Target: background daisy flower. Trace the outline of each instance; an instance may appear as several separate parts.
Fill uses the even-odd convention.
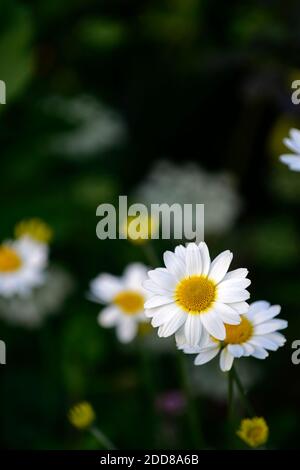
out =
[[[138,326],[140,322],[147,322],[144,312],[144,303],[147,297],[146,292],[141,284],[147,277],[147,268],[143,264],[137,263],[132,263],[126,268],[122,277],[118,277],[105,273],[101,274],[90,283],[90,299],[97,302],[108,304],[100,313],[98,317],[98,323],[104,327],[116,327],[117,336],[120,341],[126,343],[131,341],[136,335],[138,331]]]
[[[295,153],[292,154],[285,154],[280,156],[280,160],[281,162],[286,164],[291,170],[295,171],[300,172],[300,131],[294,128],[290,130],[290,135],[287,139],[286,137],[283,141],[284,143],[288,148],[288,149]]]
[[[224,340],[220,341],[213,337],[210,337],[206,345],[193,348],[187,346],[179,347],[187,353],[198,353],[195,361],[195,365],[201,365],[206,363],[213,359],[220,351],[220,367],[223,372],[231,370],[234,359],[244,356],[252,356],[258,359],[265,359],[269,355],[267,350],[275,351],[285,343],[285,337],[277,331],[286,328],[288,323],[284,320],[275,318],[281,312],[281,307],[277,305],[271,306],[267,301],[259,301],[251,304],[247,313],[241,316],[241,323],[238,325],[225,325],[226,331],[226,336]]]
[[[167,337],[176,334],[176,338],[179,343],[186,343],[190,345],[198,345],[200,341],[205,341],[209,333],[220,340],[224,340],[226,335],[225,323],[235,325],[240,323],[240,314],[248,310],[248,305],[245,301],[249,298],[249,293],[246,289],[250,284],[250,280],[246,277],[249,272],[245,269],[239,269],[235,271],[228,272],[233,256],[230,251],[225,251],[211,262],[208,247],[203,241],[198,245],[191,243],[186,247],[179,245],[174,252],[168,251],[163,255],[166,268],[158,268],[148,272],[149,279],[144,283],[144,287],[150,292],[151,298],[145,303],[146,315],[152,319],[152,325],[158,328],[158,336]]]
[[[48,260],[48,247],[39,243],[35,243],[27,238],[20,238],[20,240],[3,242],[0,246],[0,295],[6,297],[10,297],[16,294],[23,295],[28,295],[34,287],[42,285],[45,281],[45,270]]]

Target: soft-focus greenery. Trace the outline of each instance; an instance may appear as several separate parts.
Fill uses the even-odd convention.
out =
[[[190,440],[184,412],[172,414],[152,406],[165,392],[180,388],[178,369],[172,353],[175,348],[145,348],[141,338],[129,346],[120,346],[112,330],[100,329],[96,322],[99,307],[86,299],[89,280],[102,271],[120,274],[129,261],[147,261],[140,247],[131,245],[126,241],[99,241],[96,237],[96,206],[102,202],[116,202],[119,194],[132,194],[156,161],[165,158],[178,164],[191,160],[211,172],[225,170],[234,174],[244,205],[240,218],[230,232],[207,239],[213,254],[228,247],[235,253],[234,265],[249,267],[253,300],[265,299],[282,305],[282,317],[289,320],[286,346],[262,362],[249,359],[258,373],[250,395],[259,416],[264,416],[270,427],[269,448],[298,447],[300,368],[291,364],[291,342],[300,336],[300,247],[299,240],[300,178],[278,162],[282,139],[292,123],[300,123],[300,108],[291,103],[291,79],[300,78],[300,9],[297,0],[244,2],[208,0],[113,1],[81,0],[33,0],[25,2],[2,0],[0,24],[0,78],[7,83],[7,105],[0,105],[1,179],[1,240],[10,237],[16,222],[27,217],[40,217],[50,224],[55,233],[50,258],[73,278],[73,290],[58,312],[45,320],[41,328],[30,330],[0,322],[0,337],[7,343],[7,366],[0,366],[1,447],[34,449],[99,448],[94,438],[71,428],[67,418],[68,408],[77,401],[89,400],[96,411],[99,425],[120,448],[189,448]],[[201,406],[206,440],[210,447],[222,448],[227,445],[226,402],[204,394],[201,385],[195,390]],[[87,96],[96,107],[88,110],[81,104],[77,113],[67,104]],[[113,110],[103,136],[102,110]],[[160,255],[167,243],[156,242],[155,247]],[[205,371],[199,367],[192,372],[201,376]]]

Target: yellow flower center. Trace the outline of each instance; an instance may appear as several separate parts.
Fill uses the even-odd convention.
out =
[[[249,321],[247,317],[243,316],[241,316],[241,323],[238,325],[231,325],[225,324],[226,333],[226,337],[224,343],[229,344],[241,344],[247,341],[252,335],[253,331],[253,327],[250,321]]]
[[[207,277],[195,275],[184,279],[177,285],[175,292],[175,297],[177,304],[181,306],[185,311],[191,314],[198,314],[206,312],[214,302],[216,297],[216,285],[210,280]]]
[[[53,236],[52,230],[46,223],[39,219],[32,219],[26,220],[20,222],[15,228],[15,233],[16,239],[26,235],[39,242],[44,243],[49,243]]]
[[[3,245],[1,246],[0,247],[0,272],[3,273],[8,273],[17,271],[21,266],[22,265],[22,261],[20,257],[15,250],[8,246],[4,245]]]
[[[134,315],[140,312],[144,309],[144,303],[145,299],[144,299],[143,295],[138,292],[129,290],[127,291],[123,291],[117,294],[114,300],[114,304],[118,306],[125,314],[130,315]]]
[[[237,433],[238,436],[251,447],[257,447],[266,443],[269,433],[269,429],[267,424],[263,417],[255,417],[251,419],[246,419],[242,420],[240,428]]]

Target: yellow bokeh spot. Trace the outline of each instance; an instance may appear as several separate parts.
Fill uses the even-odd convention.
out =
[[[247,341],[252,335],[253,331],[253,327],[251,323],[246,316],[241,316],[241,320],[240,324],[236,325],[231,325],[225,324],[226,333],[226,337],[224,342],[227,344],[241,344]]]
[[[255,448],[260,446],[266,443],[268,439],[269,433],[269,429],[267,424],[264,418],[260,417],[255,417],[251,419],[244,419],[241,423],[240,428],[237,432],[237,435],[247,444],[251,447]]]
[[[0,245],[0,273],[9,273],[17,271],[22,265],[22,261],[20,257],[16,251],[14,249],[7,245]]]
[[[122,234],[126,235],[127,239],[131,241],[134,244],[142,244],[147,243],[147,241],[154,237],[154,234],[157,233],[158,224],[154,218],[150,216],[146,217],[142,215],[137,216],[131,216],[126,219],[121,226],[120,230]]]
[[[25,220],[16,225],[15,230],[15,234],[16,238],[20,238],[24,236],[28,236],[37,241],[43,243],[49,243],[53,237],[53,233],[50,227],[46,223],[39,219],[35,218],[33,219]]]
[[[196,314],[205,313],[211,306],[215,300],[216,296],[216,285],[210,280],[204,276],[197,276],[196,275],[183,279],[177,286],[175,292],[175,299],[178,305],[182,308],[187,312],[192,314]]]
[[[96,418],[95,413],[91,405],[87,402],[82,402],[77,404],[72,408],[70,410],[68,416],[70,423],[75,427],[79,429],[87,429],[92,425]]]
[[[114,304],[118,306],[122,311],[124,313],[128,315],[134,315],[140,313],[144,308],[144,303],[145,299],[141,293],[134,291],[129,290],[125,291],[122,291],[117,294],[113,300]]]

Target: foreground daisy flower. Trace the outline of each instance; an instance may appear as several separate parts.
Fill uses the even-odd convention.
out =
[[[300,172],[300,131],[296,129],[291,129],[289,138],[286,138],[283,140],[284,144],[295,154],[285,154],[280,156],[280,160],[281,162],[286,164],[291,170],[295,171]]]
[[[144,289],[141,284],[147,277],[148,268],[140,263],[133,263],[127,267],[122,277],[119,278],[112,275],[103,273],[91,282],[90,287],[90,300],[107,304],[109,305],[101,311],[98,317],[99,324],[104,327],[116,327],[117,336],[120,341],[126,343],[131,341],[136,335],[138,331],[138,326],[140,322],[147,322],[144,312],[144,303],[147,297]]]
[[[248,271],[242,268],[228,273],[233,256],[230,251],[223,252],[211,263],[207,245],[203,242],[198,245],[191,243],[185,248],[181,245],[175,248],[175,252],[166,251],[164,255],[165,268],[158,268],[148,272],[149,279],[142,284],[150,292],[151,297],[145,304],[145,316],[152,318],[152,326],[159,327],[158,332],[159,337],[167,337],[176,334],[176,338],[179,344],[198,345],[207,340],[209,334],[220,340],[224,340],[226,336],[225,323],[235,325],[240,324],[240,314],[248,310],[248,305],[245,301],[249,298],[249,293],[246,289],[250,284],[250,280],[246,278]]]
[[[264,418],[260,417],[255,417],[251,419],[243,419],[241,423],[240,428],[237,432],[237,435],[248,445],[253,448],[258,447],[266,443],[268,439],[269,433],[269,429],[267,424]]]
[[[226,334],[225,340],[221,341],[211,336],[205,345],[192,348],[185,346],[179,347],[187,353],[198,353],[195,361],[195,365],[201,365],[206,363],[213,359],[220,351],[220,367],[222,371],[229,371],[233,365],[234,358],[239,358],[243,356],[252,356],[258,359],[265,359],[269,355],[267,351],[275,351],[285,343],[285,337],[276,331],[287,327],[287,321],[274,318],[281,312],[281,307],[277,305],[271,306],[267,301],[259,301],[251,304],[247,313],[241,317],[241,323],[238,325],[225,324]]]
[[[0,245],[0,295],[6,297],[10,297],[16,294],[23,295],[28,295],[34,288],[43,284],[45,280],[45,270],[48,259],[48,249],[46,245],[37,244],[26,238],[22,238],[18,240],[5,242]]]

